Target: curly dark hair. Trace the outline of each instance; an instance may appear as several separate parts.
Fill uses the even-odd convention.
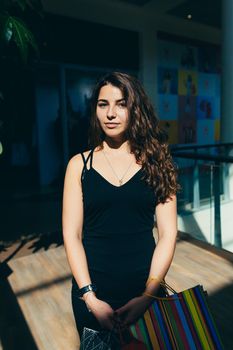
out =
[[[143,174],[142,178],[154,189],[157,200],[157,203],[164,203],[170,198],[180,190],[180,186],[177,182],[177,168],[173,161],[169,151],[167,140],[167,134],[159,126],[159,121],[152,105],[141,84],[138,79],[125,73],[117,72],[112,72],[101,78],[97,83],[93,91],[91,102],[91,115],[89,133],[89,146],[93,148],[98,146],[103,150],[103,141],[105,138],[105,134],[102,129],[97,118],[96,113],[97,103],[100,90],[103,86],[110,84],[120,89],[126,102],[129,113],[129,122],[125,137],[128,141],[131,149],[131,153],[135,154],[136,161],[142,165]]]

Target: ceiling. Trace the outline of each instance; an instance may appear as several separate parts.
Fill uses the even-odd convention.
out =
[[[222,0],[165,0],[112,0],[110,1],[131,5],[136,7],[140,7],[146,11],[147,9],[150,10],[154,9],[164,14],[168,14],[174,16],[178,18],[187,19],[187,15],[191,14],[192,18],[192,21],[207,25],[218,28],[222,27],[221,26],[221,6]]]
[[[139,23],[149,20],[153,22],[155,17],[159,17],[162,18],[162,23],[171,20],[174,27],[182,23],[182,21],[189,21],[195,24],[207,25],[210,30],[215,30],[219,31],[221,27],[221,4],[223,0],[65,0],[41,0],[46,11],[53,13],[61,13],[68,16],[70,14],[79,17],[83,16],[87,18],[91,21],[97,18],[96,14],[108,24],[121,24],[123,17],[126,18],[126,23],[132,22],[134,18]],[[187,19],[187,15],[191,15],[192,19]],[[114,15],[112,19],[112,14]]]
[[[135,5],[138,6],[144,6],[146,4],[151,2],[151,0],[119,0],[117,1],[122,2]]]
[[[192,14],[192,19],[190,20],[217,28],[221,28],[221,6],[222,0],[190,0],[180,4],[169,11],[167,13],[174,16],[181,18],[187,18],[187,15]]]

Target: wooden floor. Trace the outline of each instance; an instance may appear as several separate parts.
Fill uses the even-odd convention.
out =
[[[7,294],[12,294],[12,298],[15,298],[15,307],[19,307],[18,311],[21,315],[21,326],[24,322],[24,327],[27,333],[26,337],[30,338],[31,344],[27,349],[34,350],[78,350],[79,338],[75,326],[71,308],[70,295],[71,277],[63,246],[46,251],[11,260],[8,264],[12,271],[8,278]],[[208,245],[200,246],[197,242],[179,238],[177,245],[174,260],[167,277],[167,282],[178,291],[201,283],[208,292],[210,306],[227,350],[233,350],[233,338],[232,334],[233,318],[233,254],[222,256],[216,254],[216,248],[213,252]],[[2,350],[8,350],[17,349],[9,346],[10,337],[7,341],[7,334],[12,336],[14,329],[9,331],[9,325],[2,322]]]
[[[10,285],[13,290],[38,349],[49,350],[78,350],[79,338],[75,328],[71,307],[70,295],[71,277],[69,268],[67,263],[63,246],[42,253],[38,253],[20,258],[10,261],[9,265],[13,272],[8,278]]]

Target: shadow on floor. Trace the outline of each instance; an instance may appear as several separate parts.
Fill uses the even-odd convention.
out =
[[[60,230],[56,231],[42,234],[32,234],[26,237],[19,238],[13,242],[6,242],[2,241],[0,245],[0,260],[6,262],[13,258],[16,258],[27,255],[57,247],[62,245],[63,241],[62,232]]]
[[[38,350],[22,313],[17,302],[17,300],[7,280],[12,271],[6,263],[3,263],[1,268],[0,299],[0,335],[2,342],[3,350],[15,350],[21,349]],[[232,350],[233,346],[232,330],[233,318],[233,305],[232,301],[233,289],[233,284],[230,284],[220,289],[213,294],[209,295],[207,300],[210,308],[211,313],[214,319],[221,338],[224,345],[224,350]],[[70,276],[66,277],[70,279]]]
[[[0,335],[2,346],[2,350],[17,350],[21,349],[26,350],[38,350],[31,333],[26,322],[19,306],[16,298],[6,278],[1,278],[0,287]],[[4,270],[7,270],[6,266]]]

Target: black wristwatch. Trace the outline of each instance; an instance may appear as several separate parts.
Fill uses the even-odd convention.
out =
[[[81,298],[82,298],[84,294],[90,291],[96,292],[97,290],[97,288],[95,284],[90,284],[88,285],[83,287],[79,289],[78,293],[78,297]]]

